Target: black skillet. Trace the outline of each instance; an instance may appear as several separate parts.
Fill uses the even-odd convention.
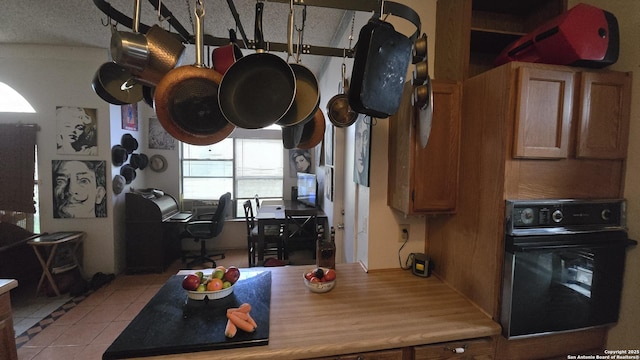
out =
[[[249,129],[257,129],[272,125],[285,116],[294,102],[296,91],[296,80],[294,72],[287,62],[276,55],[265,52],[265,45],[262,28],[262,18],[264,3],[258,2],[256,6],[255,31],[256,47],[256,53],[245,56],[234,63],[223,76],[220,84],[218,100],[222,113],[229,122],[239,127]]]

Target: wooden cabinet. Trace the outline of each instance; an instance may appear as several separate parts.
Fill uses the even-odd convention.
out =
[[[580,88],[578,100],[576,104],[578,114],[577,118],[576,151],[576,157],[581,158],[606,159],[622,159],[626,158],[628,142],[630,115],[631,89],[632,77],[631,73],[609,71],[605,72],[596,72],[582,71],[580,75]]]
[[[450,342],[414,347],[414,360],[458,359],[466,359],[483,360],[495,358],[496,342],[494,338],[481,338],[462,341]]]
[[[435,77],[440,79],[463,80],[493,68],[493,62],[503,49],[517,39],[533,30],[548,20],[554,18],[566,10],[566,0],[449,0],[438,1],[436,16]]]
[[[624,196],[625,157],[627,144],[629,115],[627,111],[632,77],[629,73],[551,65],[511,62],[465,80],[463,88],[459,192],[457,210],[454,216],[428,217],[426,249],[434,264],[433,273],[459,291],[499,322],[500,316],[500,303],[505,233],[505,199],[585,198],[590,199],[619,198]],[[577,342],[558,341],[557,348],[543,348],[546,341],[557,340],[555,336],[546,337],[538,342],[509,342],[499,345],[501,359],[520,358],[509,354],[549,353],[531,358],[546,358],[598,347],[606,337],[605,332],[592,334],[589,341],[582,333],[570,333]]]
[[[10,300],[10,296],[9,292],[6,292],[0,295],[0,359],[4,359],[11,360],[18,359],[15,341]]]
[[[620,153],[626,153],[626,142],[629,114],[615,109],[627,108],[629,92],[621,90],[629,86],[631,74],[604,70],[589,70],[563,66],[512,62],[465,80],[463,89],[460,164],[460,179],[456,216],[445,218],[429,218],[426,248],[435,265],[434,272],[469,298],[497,320],[499,316],[499,299],[504,248],[504,200],[509,199],[579,198],[623,198],[625,166],[624,158],[609,158],[597,151],[587,155],[580,151],[578,129],[588,129],[588,142],[595,151],[596,144],[607,144],[611,148],[622,147]],[[602,81],[609,89],[592,88],[591,92],[601,99],[579,95],[588,92],[582,84],[585,77],[622,80],[623,86],[611,85],[613,81]],[[588,105],[592,114],[615,113],[604,118],[580,117],[580,108]],[[613,103],[605,102],[606,97]]]
[[[568,153],[568,145],[571,120],[573,96],[573,72],[560,70],[520,67],[518,71],[518,78],[515,117],[514,146],[514,157],[525,158],[566,158]]]
[[[455,212],[457,200],[459,151],[460,147],[460,123],[461,83],[433,80],[433,114],[431,131],[426,147],[422,148],[419,138],[418,115],[411,103],[411,93],[413,89],[410,83],[406,83],[399,111],[389,118],[389,142],[388,205],[406,215],[432,213],[448,213]]]
[[[540,158],[559,159],[574,156],[578,158],[605,159],[625,159],[627,150],[630,113],[631,89],[631,74],[611,71],[593,71],[562,67],[535,67],[529,64],[521,64],[516,67],[517,74],[513,156],[517,158]],[[575,118],[575,149],[570,149],[571,120]]]
[[[385,350],[370,352],[353,354],[339,355],[334,356],[330,357],[316,358],[313,360],[406,360],[411,359],[411,354],[412,348],[408,347],[410,348]]]

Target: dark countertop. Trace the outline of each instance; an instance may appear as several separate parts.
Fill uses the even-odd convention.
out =
[[[103,359],[113,359],[170,354],[177,354],[227,348],[267,345],[269,337],[269,321],[271,293],[271,273],[267,271],[243,271],[242,277],[234,286],[233,293],[221,299],[211,300],[190,300],[182,286],[183,275],[175,275],[171,277],[106,351],[103,355]],[[252,304],[251,315],[259,326],[252,334],[238,330],[237,335],[231,339],[227,338],[224,333],[227,321],[226,312],[228,308],[236,307],[245,302]]]

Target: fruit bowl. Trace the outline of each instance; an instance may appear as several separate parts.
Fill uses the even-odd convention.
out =
[[[195,300],[206,300],[204,299],[212,300],[221,299],[233,293],[233,291],[235,284],[227,288],[215,291],[187,291],[189,298]]]
[[[315,293],[325,293],[331,290],[335,287],[336,281],[335,279],[331,281],[315,281],[307,279],[307,274],[318,269],[319,268],[315,268],[304,272],[303,275],[303,280],[307,288],[311,291]],[[320,268],[325,272],[329,269],[326,268]]]

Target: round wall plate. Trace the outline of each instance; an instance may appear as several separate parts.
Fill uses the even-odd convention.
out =
[[[166,170],[167,166],[167,161],[165,157],[161,155],[152,155],[149,160],[149,166],[153,171],[158,172],[162,172]]]

